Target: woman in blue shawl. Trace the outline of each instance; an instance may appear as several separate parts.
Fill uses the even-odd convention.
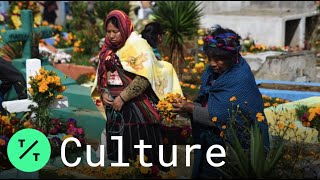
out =
[[[192,122],[192,133],[194,144],[201,144],[201,149],[194,150],[194,160],[192,178],[217,178],[222,177],[218,170],[207,163],[206,154],[207,150],[211,145],[218,144],[225,146],[222,136],[223,129],[229,126],[231,109],[235,109],[238,107],[242,114],[249,120],[250,124],[257,122],[263,136],[266,153],[270,146],[267,120],[265,118],[259,123],[256,116],[260,112],[260,117],[264,116],[264,108],[262,96],[257,86],[249,65],[239,53],[240,47],[240,36],[230,29],[224,29],[218,25],[214,28],[212,33],[204,39],[204,50],[209,59],[209,65],[202,77],[202,83],[198,97],[193,103],[180,99],[178,104],[173,104],[174,112],[183,113],[190,113]],[[239,129],[235,130],[243,148],[248,148],[250,143],[250,137],[241,131],[241,126],[249,126],[244,121],[243,117],[235,116],[236,122]],[[212,159],[216,163],[222,162],[223,158]]]

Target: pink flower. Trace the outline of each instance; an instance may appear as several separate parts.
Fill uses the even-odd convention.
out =
[[[75,126],[75,123],[71,122],[67,122],[67,126],[68,130],[70,128],[75,128],[76,124]]]
[[[35,128],[38,130],[44,134],[45,134],[45,130],[41,128]]]
[[[58,131],[61,127],[62,126],[58,124],[54,126]]]
[[[303,122],[307,122],[308,120],[308,113],[306,111],[301,118],[302,123]]]
[[[77,131],[77,128],[73,127],[71,127],[67,129],[67,134],[76,135]]]
[[[76,132],[80,135],[84,133],[84,130],[81,128],[77,128]]]
[[[57,125],[61,124],[59,120],[57,118],[53,118],[55,119],[52,119],[52,123],[55,125]]]
[[[85,139],[83,138],[77,138],[81,144],[84,144],[85,143]]]
[[[151,168],[151,172],[152,174],[157,176],[157,174],[158,176],[160,171],[159,168],[157,166],[153,165]]]
[[[56,135],[58,133],[58,129],[56,128],[54,128],[50,130],[49,133],[49,134]]]

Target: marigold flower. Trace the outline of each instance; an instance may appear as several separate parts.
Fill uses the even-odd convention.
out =
[[[48,87],[46,83],[42,83],[39,87],[39,92],[43,93],[47,91],[48,89]]]
[[[264,121],[265,117],[261,114],[263,113],[258,112],[256,115],[257,120],[260,122]]]
[[[190,86],[191,89],[196,89],[197,87],[197,86],[193,84],[191,85]]]
[[[42,22],[43,26],[48,26],[50,24],[46,21],[44,21]]]
[[[0,146],[5,146],[6,145],[6,141],[2,139],[0,139]]]
[[[202,39],[198,39],[198,45],[200,45],[200,46],[204,44],[204,41]]]
[[[278,124],[278,128],[281,129],[283,129],[285,127],[285,123],[282,121],[281,120]]]
[[[61,86],[60,90],[59,91],[60,93],[66,90],[66,86]]]
[[[213,117],[211,120],[212,122],[216,122],[217,121],[217,117]]]
[[[66,135],[63,137],[63,141],[68,138],[71,137],[73,137],[73,135],[69,134],[70,135]]]
[[[34,92],[33,88],[29,88],[29,92],[32,96],[34,93]]]
[[[56,99],[62,99],[63,97],[64,96],[60,94],[56,96]]]
[[[290,123],[289,126],[289,128],[294,129],[295,128],[295,124],[294,123]]]
[[[220,133],[220,137],[224,137],[224,132],[222,130]]]
[[[31,125],[30,121],[27,121],[23,123],[23,125],[25,128],[29,128],[33,126]]]
[[[264,102],[264,107],[269,107],[271,105],[270,102],[266,102],[265,104]]]
[[[232,96],[230,99],[230,102],[235,102],[237,100],[236,96]]]

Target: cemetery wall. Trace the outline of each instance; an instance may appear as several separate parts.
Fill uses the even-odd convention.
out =
[[[267,57],[265,62],[257,69],[255,68],[254,74],[256,79],[275,80],[287,81],[304,82],[320,82],[320,78],[317,77],[316,60],[316,54],[311,51],[300,51],[302,52],[290,53],[284,54],[276,56],[271,56]],[[255,63],[255,59],[246,58],[250,66],[251,66]]]

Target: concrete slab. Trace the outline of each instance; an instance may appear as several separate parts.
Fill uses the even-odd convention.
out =
[[[265,52],[258,53],[252,54],[248,54],[244,56],[242,56],[246,59],[250,66],[252,71],[258,71],[262,65],[263,64],[264,64],[267,58],[267,57],[272,56],[277,56],[283,54],[285,54],[285,52],[273,51],[267,51]]]

